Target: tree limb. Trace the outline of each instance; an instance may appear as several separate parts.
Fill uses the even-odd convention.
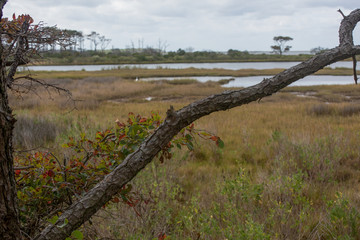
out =
[[[31,166],[18,167],[14,167],[14,170],[25,170],[33,168],[35,168],[35,166],[29,165]]]
[[[210,96],[204,99],[194,102],[187,106],[177,111],[170,109],[165,120],[157,130],[143,142],[139,148],[125,159],[116,169],[108,175],[82,198],[67,209],[60,217],[55,225],[50,225],[43,230],[34,240],[52,240],[65,239],[73,231],[79,227],[93,215],[107,202],[127,183],[137,175],[153,158],[180,130],[188,125],[192,122],[202,117],[217,111],[226,110],[249,103],[270,95],[298,80],[319,70],[332,63],[360,54],[360,46],[354,46],[352,42],[352,32],[357,22],[360,21],[360,9],[358,9],[342,20],[339,32],[340,42],[339,46],[315,56],[306,61],[284,71],[253,86],[244,89],[231,91],[226,91],[220,94]],[[67,218],[68,224],[62,228],[57,227],[63,223]]]
[[[7,81],[7,85],[11,87],[12,82],[14,79],[13,78],[19,65],[23,65],[24,62],[29,62],[23,57],[25,57],[26,37],[25,37],[30,25],[27,21],[22,24],[21,30],[21,34],[19,34],[18,38],[20,39],[18,40],[14,56],[14,60],[10,66],[8,72]]]

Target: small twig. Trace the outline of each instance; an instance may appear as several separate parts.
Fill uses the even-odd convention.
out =
[[[18,167],[14,167],[14,170],[25,170],[33,168],[35,168],[35,166],[29,165],[31,166]]]
[[[104,138],[98,143],[101,143],[105,141],[110,137],[114,137],[115,135],[115,133],[110,133],[104,136]]]
[[[346,18],[346,17],[340,8],[339,10],[338,8],[338,12],[344,17],[342,18]]]
[[[357,64],[356,56],[352,56],[353,64],[353,72],[355,83],[356,84],[357,84],[357,80],[358,80],[356,68]]]
[[[63,166],[58,159],[53,153],[49,152],[48,154],[54,158],[58,164],[61,170],[64,172],[65,170]]]
[[[37,150],[44,147],[41,146],[36,147],[31,149],[21,150],[17,150],[13,152],[19,153],[23,153],[30,152]]]
[[[13,81],[18,81],[16,80],[24,79],[29,80],[31,84],[36,83],[43,87],[49,92],[49,89],[52,89],[59,93],[62,92],[66,93],[67,95],[71,96],[71,92],[68,90],[60,87],[54,84],[47,83],[43,80],[37,79],[30,76],[32,75],[29,74],[27,75],[18,77],[13,79]],[[26,89],[31,89],[33,85],[29,85],[31,86]],[[20,86],[27,87],[23,85],[22,85]]]
[[[64,180],[67,184],[67,173],[66,169],[67,161],[68,160],[66,156],[65,155],[64,153],[64,157],[63,164],[64,167],[63,172]],[[72,194],[71,196],[70,191],[68,187],[67,186],[66,191],[68,199],[68,204],[71,205],[72,205],[73,201],[72,200]]]

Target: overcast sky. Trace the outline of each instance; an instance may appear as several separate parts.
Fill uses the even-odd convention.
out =
[[[168,45],[167,50],[185,49],[191,47],[195,50],[204,50],[225,51],[232,49],[254,51],[258,50],[269,51],[273,42],[272,37],[280,35],[289,36],[295,39],[288,44],[293,46],[292,50],[309,50],[315,47],[333,48],[338,44],[338,28],[342,17],[336,10],[341,9],[346,15],[356,8],[360,8],[360,0],[201,0],[8,0],[4,10],[4,16],[10,16],[14,13],[19,14],[26,13],[31,15],[36,22],[42,21],[51,26],[56,25],[60,28],[71,29],[81,31],[85,34],[95,31],[111,39],[110,47],[123,48],[130,46],[132,41],[136,47],[140,39],[145,46],[157,47],[160,40]],[[357,27],[354,34],[355,41],[360,45],[360,27]]]

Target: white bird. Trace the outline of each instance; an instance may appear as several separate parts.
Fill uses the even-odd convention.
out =
[[[139,80],[137,76],[135,80],[137,82]]]

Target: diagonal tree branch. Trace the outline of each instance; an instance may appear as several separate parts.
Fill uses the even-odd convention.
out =
[[[61,216],[55,225],[50,225],[41,232],[35,239],[38,240],[53,240],[64,239],[91,217],[99,209],[117,193],[120,189],[140,172],[153,158],[180,130],[188,125],[192,122],[202,117],[217,111],[226,110],[249,103],[270,95],[298,80],[319,70],[332,63],[349,58],[360,53],[360,46],[353,46],[352,32],[356,25],[360,20],[360,9],[352,12],[342,20],[339,32],[340,41],[340,45],[337,47],[315,56],[308,60],[278,74],[271,78],[265,79],[260,83],[245,89],[224,92],[220,94],[210,96],[204,99],[194,102],[187,106],[177,111],[169,109],[165,120],[161,126],[150,136],[145,140],[137,150],[126,158],[114,171],[109,174],[98,184],[81,199],[68,208]],[[65,219],[68,221],[67,225],[61,228],[58,226],[64,223]]]

